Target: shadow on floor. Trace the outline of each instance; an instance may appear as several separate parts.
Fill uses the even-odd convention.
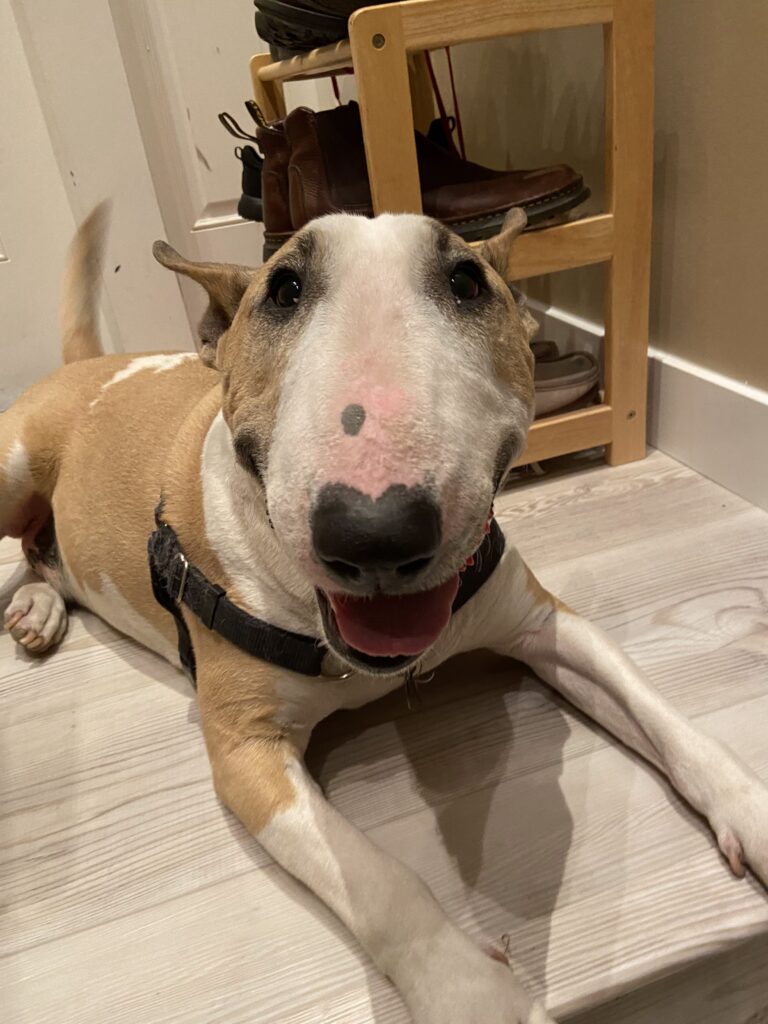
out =
[[[563,745],[569,733],[565,717],[522,666],[482,651],[453,659],[439,669],[433,681],[421,687],[410,703],[403,689],[358,710],[338,713],[316,727],[306,755],[308,768],[326,790],[332,790],[336,773],[350,766],[340,749],[355,746],[355,767],[361,766],[360,749],[367,729],[393,721],[400,746],[421,799],[431,809],[444,846],[459,876],[451,891],[465,892],[460,907],[461,924],[479,941],[502,948],[502,934],[509,934],[510,960],[522,962],[524,979],[538,995],[545,989],[550,917],[559,891],[572,834],[572,819],[559,785]],[[546,702],[547,729],[527,730],[524,738],[516,738],[514,713],[521,700],[529,706],[536,694]],[[378,975],[370,975],[372,1020],[391,1020],[391,1001]],[[518,806],[515,776],[521,772],[534,773]],[[524,925],[525,951],[515,949],[516,934]],[[524,868],[535,861],[535,884]],[[536,815],[530,815],[531,789],[535,793]],[[379,754],[373,750],[369,766],[374,772]],[[505,785],[504,797],[497,800],[498,786]],[[397,854],[408,864],[408,849]]]

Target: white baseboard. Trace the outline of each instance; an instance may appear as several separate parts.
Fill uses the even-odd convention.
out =
[[[651,348],[649,367],[649,407],[648,436],[651,444],[756,505],[768,510],[768,393],[666,353]]]
[[[756,505],[768,510],[768,392],[745,384],[673,355],[651,347],[649,351],[648,440],[650,444]],[[602,326],[530,299],[529,308],[542,325],[541,337],[556,341],[565,352],[583,348],[596,354],[604,337]]]

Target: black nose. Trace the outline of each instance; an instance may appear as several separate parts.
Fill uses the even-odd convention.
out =
[[[428,565],[439,546],[441,538],[441,518],[439,508],[424,488],[393,484],[376,501],[349,485],[327,484],[321,490],[313,509],[311,523],[314,549],[321,562],[337,576],[350,581],[362,581],[367,576],[379,579],[382,574],[406,577],[415,575]]]

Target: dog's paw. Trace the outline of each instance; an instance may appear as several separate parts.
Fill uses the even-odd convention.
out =
[[[482,1024],[556,1024],[539,1000],[531,1000],[511,968],[502,964],[494,958],[488,958],[489,969],[477,971],[470,981],[468,977],[444,978],[438,1015],[434,1016],[435,1005],[430,1007],[429,1016],[415,1015],[414,1019],[419,1024],[423,1021],[427,1024]]]
[[[744,877],[746,866],[768,889],[768,789],[761,793],[746,796],[738,800],[724,823],[713,825],[719,846],[733,873],[738,877]]]
[[[557,1024],[540,1002],[531,998],[507,962],[506,955],[495,950],[482,950],[467,943],[463,948],[443,947],[441,959],[421,963],[417,978],[411,977],[402,990],[415,1024]]]
[[[723,783],[718,789],[716,801],[708,816],[720,849],[734,874],[743,878],[747,866],[763,884],[768,888],[768,786],[748,768],[736,762],[730,762],[724,774]]]
[[[31,653],[42,653],[60,641],[66,632],[67,624],[67,614],[64,602],[59,594],[46,582],[25,584],[17,591],[4,612],[4,627],[19,644]]]

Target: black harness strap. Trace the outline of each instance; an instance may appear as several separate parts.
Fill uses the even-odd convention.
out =
[[[493,516],[489,522],[489,531],[473,557],[475,561],[460,574],[460,586],[452,606],[453,615],[475,595],[492,574],[498,565],[505,550],[505,535]]]
[[[195,680],[195,660],[190,634],[179,608],[183,602],[206,627],[242,650],[258,658],[304,675],[319,676],[326,651],[318,639],[282,629],[249,614],[231,602],[222,587],[209,581],[196,567],[188,562],[173,528],[162,521],[159,508],[156,513],[157,530],[149,538],[148,550],[150,570],[154,595],[161,605],[173,615],[177,626],[180,660]]]
[[[180,660],[194,682],[196,670],[194,652],[188,628],[181,612],[181,604],[186,605],[205,626],[242,650],[262,660],[304,675],[319,677],[327,648],[322,640],[282,629],[249,614],[231,602],[222,587],[209,581],[195,566],[189,563],[173,528],[162,520],[162,503],[155,512],[156,529],[150,536],[148,544],[149,567],[154,596],[160,605],[173,615],[177,629]],[[491,519],[489,532],[474,555],[474,562],[461,573],[459,589],[452,607],[453,614],[472,598],[496,568],[504,551],[505,538],[495,519]]]

